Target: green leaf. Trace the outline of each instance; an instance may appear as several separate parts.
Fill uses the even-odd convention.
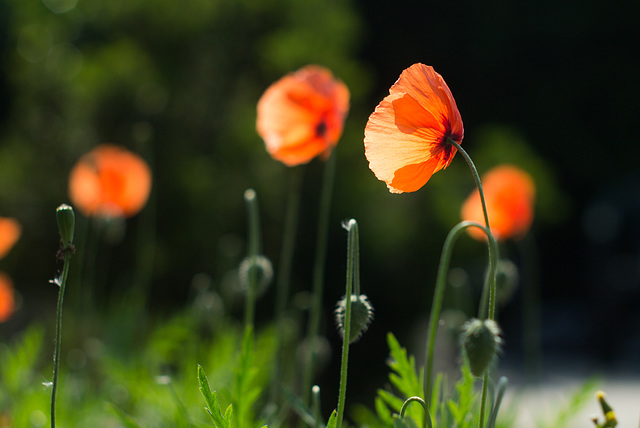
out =
[[[233,406],[230,404],[225,411],[224,422],[225,423],[224,427],[227,428],[233,428],[235,424],[234,423],[234,417]]]
[[[390,349],[390,354],[391,360],[389,365],[394,373],[390,374],[389,378],[393,385],[406,397],[415,396],[421,396],[423,393],[420,380],[418,378],[415,365],[415,358],[412,356],[408,358],[406,349],[402,348],[397,340],[391,332],[387,336],[388,345]]]
[[[199,388],[204,398],[207,405],[205,409],[212,419],[214,425],[218,428],[226,428],[230,427],[230,422],[223,417],[220,411],[220,408],[216,391],[212,392],[210,388],[209,383],[203,368],[198,364],[197,373],[198,371]],[[231,405],[229,407],[225,413],[229,413]]]
[[[337,413],[335,409],[332,413],[330,418],[327,424],[327,428],[336,428],[337,422]]]

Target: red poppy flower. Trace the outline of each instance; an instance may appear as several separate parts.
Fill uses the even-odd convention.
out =
[[[330,71],[320,66],[310,65],[285,76],[270,86],[261,97],[257,106],[257,131],[265,142],[267,150],[272,157],[288,166],[293,166],[306,163],[321,154],[328,156],[342,134],[344,121],[349,109],[349,91],[345,84],[335,79]]]
[[[103,144],[81,157],[72,170],[69,179],[69,195],[72,202],[85,216],[121,216],[130,217],[138,213],[144,206],[148,199],[152,182],[150,168],[144,160],[135,154],[115,145]]]
[[[15,306],[14,289],[13,284],[10,278],[4,273],[0,271],[0,323],[7,321],[12,315],[15,310]]]
[[[521,169],[511,165],[500,165],[487,172],[481,179],[492,233],[497,240],[523,237],[528,231],[532,223],[535,197],[535,186],[532,177]],[[461,210],[461,216],[463,220],[469,220],[484,224],[484,218],[479,194],[476,188],[465,201]],[[486,239],[483,232],[475,228],[468,228],[469,233],[475,238],[481,240]]]
[[[424,186],[433,174],[449,165],[457,150],[447,142],[448,137],[460,144],[464,135],[462,119],[450,90],[441,76],[430,66],[417,63],[403,71],[396,83],[389,90],[390,94],[381,101],[369,118],[365,131],[365,153],[370,168],[378,178],[386,183],[390,191],[394,193],[413,192]]]
[[[10,250],[15,244],[19,238],[21,234],[22,230],[20,223],[16,220],[12,218],[4,218],[0,217],[0,259],[6,256]]]

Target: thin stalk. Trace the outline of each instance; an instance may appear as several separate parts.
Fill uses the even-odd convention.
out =
[[[426,351],[426,363],[424,373],[424,396],[427,403],[426,408],[429,408],[432,394],[433,372],[433,364],[437,331],[447,281],[446,281],[454,244],[457,239],[464,230],[470,227],[478,227],[486,232],[486,228],[478,223],[467,221],[463,221],[452,228],[445,240],[439,265],[430,315],[429,327]],[[428,426],[425,412],[424,427]]]
[[[323,426],[322,418],[321,413],[321,403],[320,388],[317,384],[312,387],[313,411],[314,421],[314,428],[322,428]]]
[[[487,394],[489,378],[489,371],[490,370],[486,369],[483,374],[482,390],[481,397],[481,404],[479,422],[478,426],[481,428],[484,427],[485,413],[485,406]]]
[[[359,239],[358,226],[356,220],[352,219],[347,224],[348,237],[347,254],[347,264],[345,294],[345,301],[346,305],[344,327],[341,368],[339,395],[337,410],[337,428],[341,428],[342,426],[346,395],[348,359],[350,341],[351,319],[351,306],[352,287],[356,273],[358,254]]]
[[[484,296],[481,300],[478,319],[484,320],[486,315],[491,320],[495,320],[496,269],[498,257],[498,249],[496,241],[491,232],[486,201],[481,181],[476,167],[468,153],[456,142],[447,137],[447,142],[451,144],[461,153],[468,165],[474,178],[480,196],[486,228],[490,265],[490,269],[483,290],[483,297],[489,288],[489,294],[488,310],[487,312]],[[488,368],[483,376],[483,392],[481,402],[481,415],[478,428],[482,428],[484,423],[484,414],[486,399],[486,391],[488,380]]]
[[[62,313],[65,289],[67,280],[72,249],[68,248],[64,250],[64,264],[62,274],[59,278],[52,281],[59,286],[59,290],[57,308],[56,335],[55,343],[54,362],[54,371],[52,385],[51,408],[51,428],[55,428],[55,417],[56,397],[60,366],[61,345],[62,325]]]
[[[255,301],[256,299],[258,271],[255,265],[260,249],[260,227],[258,203],[256,192],[252,189],[247,189],[244,194],[245,203],[246,203],[248,215],[248,252],[247,256],[249,261],[247,292],[244,323],[246,328],[253,326],[255,315]]]
[[[496,423],[497,415],[503,399],[506,389],[508,381],[506,377],[501,377],[498,384],[496,396],[492,411],[490,415],[489,419],[487,423],[487,428],[494,428]]]
[[[270,402],[279,404],[280,379],[282,375],[281,363],[285,324],[285,313],[290,291],[290,281],[299,217],[301,193],[302,173],[301,167],[292,168],[289,186],[281,250],[276,287],[275,307],[276,331],[276,347],[273,372],[273,382],[271,383]]]
[[[324,270],[326,258],[328,234],[328,228],[330,211],[336,167],[336,155],[334,150],[327,161],[325,166],[319,211],[316,246],[316,251],[313,272],[313,283],[309,321],[306,340],[309,345],[309,351],[304,369],[302,386],[303,400],[305,406],[309,404],[310,389],[312,383],[316,357],[316,345],[320,324],[323,295],[324,279]]]

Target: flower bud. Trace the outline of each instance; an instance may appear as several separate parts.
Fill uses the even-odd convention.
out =
[[[474,318],[464,324],[461,337],[462,345],[469,361],[471,372],[474,376],[481,376],[500,350],[502,342],[500,335],[501,331],[498,325],[495,321],[487,319],[481,320]]]
[[[243,291],[248,289],[251,276],[255,269],[256,281],[256,287],[255,294],[259,295],[264,292],[273,279],[273,269],[272,264],[268,258],[262,255],[259,255],[254,257],[246,257],[241,263],[238,269],[239,280]]]
[[[56,218],[62,243],[62,250],[73,249],[73,243],[75,224],[75,215],[72,207],[66,204],[61,204],[56,210]]]
[[[373,308],[368,300],[366,295],[351,295],[351,321],[349,339],[349,343],[352,343],[359,339],[362,334],[366,332],[370,323],[373,318]],[[335,313],[335,317],[338,329],[341,336],[344,340],[346,317],[346,297],[338,301]]]
[[[597,424],[597,426],[604,428],[608,428],[617,426],[617,420],[614,412],[612,407],[608,403],[605,398],[605,393],[599,390],[596,394],[596,397],[600,404],[604,415],[605,416],[605,420],[603,424]]]

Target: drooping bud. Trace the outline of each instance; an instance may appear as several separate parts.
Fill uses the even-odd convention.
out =
[[[482,320],[474,318],[463,325],[461,338],[463,349],[467,356],[470,365],[471,373],[475,376],[481,376],[496,356],[501,349],[502,341],[500,337],[501,330],[496,322],[488,319]]]
[[[75,224],[75,216],[73,208],[66,204],[61,204],[56,210],[56,218],[62,243],[62,250],[65,251],[73,248],[73,243]]]
[[[273,269],[272,264],[268,258],[262,255],[259,255],[254,257],[246,257],[241,263],[238,269],[239,280],[243,291],[248,289],[250,283],[251,275],[256,275],[256,287],[255,294],[259,295],[264,292],[273,279]]]
[[[359,339],[359,337],[367,331],[369,325],[373,318],[373,308],[366,295],[361,294],[360,296],[351,295],[351,319],[349,337],[349,343],[352,343]],[[340,335],[344,339],[346,319],[346,297],[338,301],[335,312],[335,318]]]

